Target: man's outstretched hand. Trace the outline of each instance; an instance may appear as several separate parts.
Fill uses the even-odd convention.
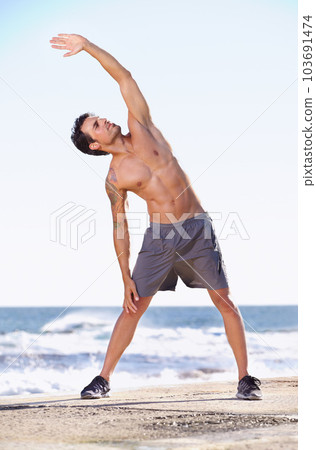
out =
[[[69,51],[62,56],[66,57],[71,56],[76,54],[83,50],[86,43],[88,43],[88,40],[82,36],[74,34],[58,34],[58,37],[53,37],[50,41],[52,48],[63,50],[67,50]]]

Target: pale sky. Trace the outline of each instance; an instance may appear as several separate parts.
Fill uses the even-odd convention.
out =
[[[64,59],[61,52],[50,48],[49,39],[61,32],[82,34],[111,53],[133,74],[148,102],[153,120],[171,144],[175,155],[190,179],[203,207],[213,218],[228,273],[233,298],[237,304],[297,304],[297,42],[297,7],[294,1],[179,1],[58,1],[52,2],[22,1],[0,2],[0,35],[1,69],[0,73],[2,162],[1,167],[1,306],[44,306],[123,305],[123,285],[112,239],[112,217],[104,183],[111,157],[95,157],[82,154],[70,142],[70,130],[75,118],[83,112],[91,111],[122,125],[123,131],[127,132],[127,111],[116,84],[94,59],[83,53]],[[69,203],[95,211],[96,233],[76,250],[50,240],[50,214]],[[206,290],[188,288],[179,280],[176,292],[157,292],[151,305],[206,305],[211,303]],[[131,272],[135,262],[146,226],[145,222],[137,235],[131,232]],[[146,203],[129,192],[130,213],[146,218]],[[227,236],[227,218],[238,217],[247,234]]]

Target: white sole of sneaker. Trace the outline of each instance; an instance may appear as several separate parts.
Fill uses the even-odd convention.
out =
[[[255,394],[254,394],[250,396],[246,396],[242,394],[238,393],[236,395],[237,398],[245,400],[262,400],[262,396],[258,396]]]
[[[81,396],[81,399],[98,399],[110,397],[110,394],[108,393],[101,395],[96,396],[98,395],[93,395],[89,394],[84,396]]]

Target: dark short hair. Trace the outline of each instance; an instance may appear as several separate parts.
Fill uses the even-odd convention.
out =
[[[95,142],[90,135],[82,132],[81,128],[85,120],[89,117],[95,116],[93,113],[86,113],[79,116],[75,121],[72,128],[71,140],[78,149],[84,153],[97,156],[100,155],[109,155],[110,153],[99,150],[93,150],[89,148],[89,144]]]

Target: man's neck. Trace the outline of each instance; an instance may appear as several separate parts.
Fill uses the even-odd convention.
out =
[[[113,155],[113,156],[126,155],[130,153],[133,153],[133,149],[131,141],[131,134],[129,133],[125,135],[120,134],[116,139],[114,143],[106,147],[102,148],[100,148],[104,151],[109,153]]]

